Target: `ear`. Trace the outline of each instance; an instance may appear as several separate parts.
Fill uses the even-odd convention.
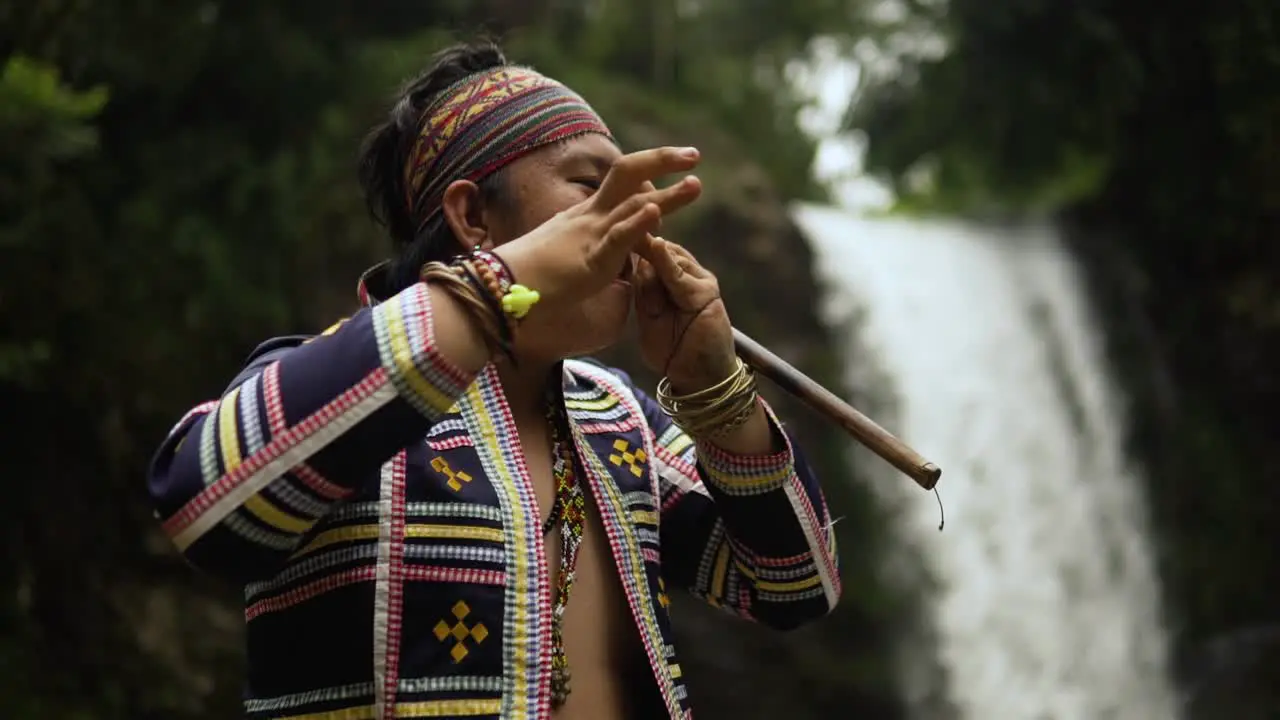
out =
[[[445,189],[442,199],[441,210],[445,220],[460,246],[461,251],[466,252],[485,243],[490,234],[486,223],[482,193],[476,184],[467,180],[456,180]]]

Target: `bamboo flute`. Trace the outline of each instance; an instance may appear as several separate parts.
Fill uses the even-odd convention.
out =
[[[747,365],[834,423],[845,429],[852,437],[909,477],[925,490],[933,490],[940,479],[942,470],[885,429],[738,329],[734,328],[734,340],[738,354]]]

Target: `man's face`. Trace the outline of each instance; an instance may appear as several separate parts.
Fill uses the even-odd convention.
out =
[[[504,204],[504,212],[492,213],[488,229],[491,241],[496,246],[520,237],[562,212],[588,199],[599,187],[611,166],[622,154],[606,137],[592,134],[549,145],[512,163],[504,172],[508,202]],[[632,289],[630,283],[620,278],[593,297],[573,307],[542,307],[542,311],[531,315],[519,334],[517,353],[546,360],[596,352],[617,342],[624,331],[632,303]]]

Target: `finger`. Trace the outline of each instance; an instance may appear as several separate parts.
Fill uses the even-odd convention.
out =
[[[632,251],[647,238],[649,234],[656,231],[661,219],[661,211],[658,205],[651,203],[646,203],[630,216],[612,225],[606,233],[597,251],[599,262],[603,263],[606,269],[619,270]]]
[[[648,251],[650,251],[651,246],[662,241],[662,239],[651,234],[647,234],[646,237],[632,250],[642,259]]]
[[[677,257],[677,261],[684,270],[693,276],[702,279],[711,277],[712,273],[699,263],[695,256],[685,247],[677,243],[668,242],[667,246]]]
[[[643,286],[656,280],[651,264],[642,258],[638,257],[635,261],[632,273],[632,284],[638,288]]]
[[[672,244],[664,240],[656,239],[646,247],[636,249],[644,254],[641,256],[652,264],[660,279],[665,283],[674,283],[680,281],[685,276],[685,271],[677,261],[677,257],[670,249]]]
[[[605,222],[612,225],[634,214],[639,207],[646,203],[653,203],[658,205],[663,215],[671,214],[687,206],[700,197],[702,189],[700,180],[694,176],[689,176],[666,188],[649,190],[632,196],[613,209]]]
[[[662,147],[635,152],[619,158],[610,169],[600,188],[593,197],[593,201],[601,208],[612,209],[642,190],[642,185],[669,174],[691,170],[699,163],[699,152],[694,148]]]
[[[644,259],[639,259],[633,277],[633,285],[635,289],[635,303],[637,311],[646,317],[656,317],[667,311],[669,304],[668,297],[663,284],[658,278],[652,265]]]

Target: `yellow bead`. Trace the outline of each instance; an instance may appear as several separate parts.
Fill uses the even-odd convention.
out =
[[[523,318],[540,299],[539,293],[519,284],[513,284],[506,295],[502,299],[503,310],[517,319]]]

